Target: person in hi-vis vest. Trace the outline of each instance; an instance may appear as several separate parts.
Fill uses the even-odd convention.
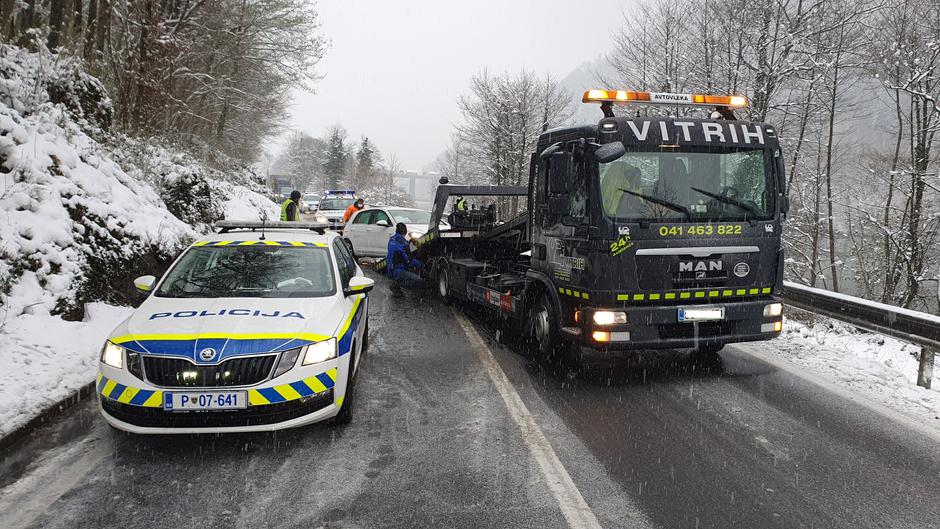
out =
[[[285,200],[281,207],[280,221],[300,221],[299,202],[301,198],[301,193],[295,189],[291,194],[289,199]]]

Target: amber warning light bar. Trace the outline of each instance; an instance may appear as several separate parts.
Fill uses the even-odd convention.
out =
[[[603,90],[594,89],[583,92],[582,103],[629,103],[656,104],[729,107],[742,108],[747,105],[747,99],[742,96],[731,96],[696,94],[687,94],[644,92],[621,90]]]

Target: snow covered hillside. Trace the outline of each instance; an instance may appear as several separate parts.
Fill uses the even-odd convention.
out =
[[[137,275],[161,272],[186,244],[216,220],[227,216],[257,218],[264,212],[272,216],[277,213],[277,206],[263,195],[264,189],[258,177],[248,168],[225,160],[213,160],[214,169],[179,150],[150,140],[133,139],[110,131],[111,104],[100,82],[82,72],[79,62],[45,52],[32,53],[10,45],[0,45],[0,326],[24,314],[60,314],[72,319],[82,318],[84,303],[102,300],[121,304],[131,299],[130,280]]]

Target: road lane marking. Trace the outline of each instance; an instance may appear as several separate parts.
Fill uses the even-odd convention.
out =
[[[546,438],[516,391],[511,384],[490,350],[479,334],[462,314],[453,310],[455,317],[486,368],[487,373],[499,392],[512,418],[520,430],[523,439],[531,455],[535,459],[569,526],[573,529],[601,529],[600,524]]]

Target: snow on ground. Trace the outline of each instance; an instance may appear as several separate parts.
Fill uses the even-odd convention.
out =
[[[0,329],[0,438],[23,425],[42,411],[68,396],[95,379],[99,353],[105,339],[112,330],[133,311],[128,307],[116,307],[98,303],[86,305],[86,322],[67,322],[56,316],[24,314],[5,323]]]
[[[940,432],[940,365],[935,371],[931,389],[927,390],[916,385],[920,347],[880,335],[859,331],[850,326],[823,318],[817,318],[815,325],[808,325],[791,319],[786,321],[782,335],[775,341],[769,355],[782,357],[792,363],[830,379],[849,390]]]
[[[242,186],[233,185],[226,182],[214,181],[211,184],[215,193],[221,197],[224,218],[230,220],[260,220],[266,214],[268,220],[278,220],[280,215],[280,209],[278,205],[262,194]]]

